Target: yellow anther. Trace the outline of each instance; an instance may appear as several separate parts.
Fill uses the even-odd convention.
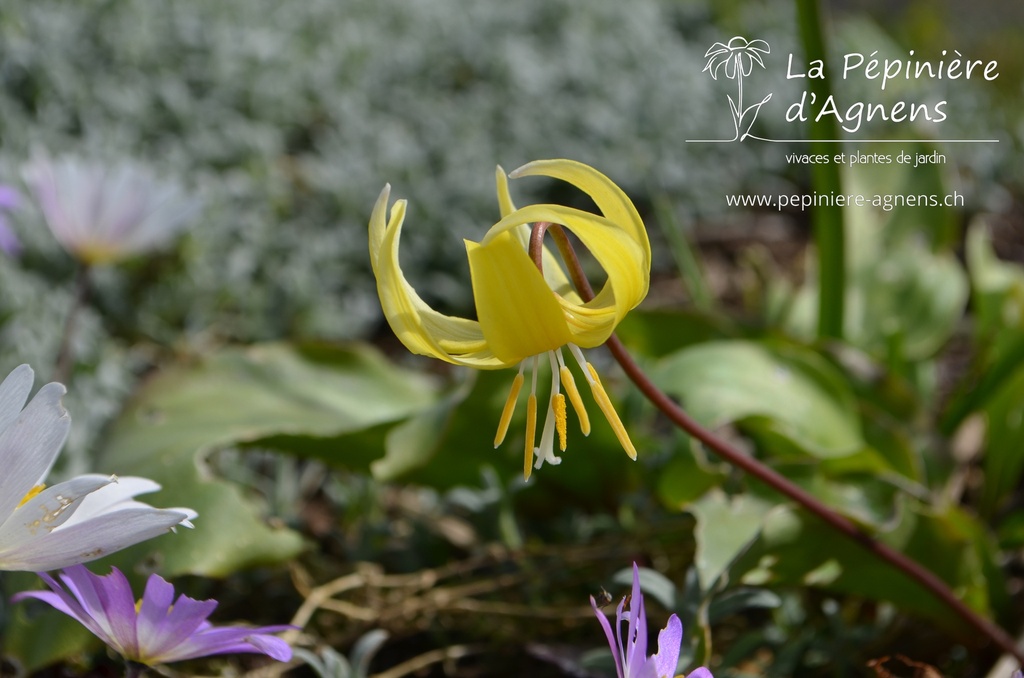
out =
[[[628,434],[602,385],[598,373],[588,361],[587,368],[592,378],[591,387],[594,397],[616,435],[623,448],[631,459],[635,460],[637,455],[636,450],[631,441]]]
[[[555,424],[559,439],[560,450],[565,452],[567,444],[566,419],[566,403],[564,395],[560,393],[557,393],[552,396],[552,407],[555,418]]]
[[[24,505],[28,502],[34,497],[44,490],[46,486],[44,484],[40,484],[33,487],[22,499],[18,505],[19,508]]]
[[[528,399],[527,406],[527,418],[525,448],[524,461],[524,478],[528,480],[532,472],[534,453],[534,443],[536,430],[537,414],[537,402],[536,395],[531,393]]]
[[[560,369],[560,374],[561,382],[564,386],[579,421],[581,431],[584,436],[588,436],[591,429],[588,415],[583,403],[571,372],[564,364]]]
[[[524,375],[520,372],[515,378],[513,382],[502,412],[497,432],[494,441],[494,447],[498,448],[505,438],[514,409],[522,386],[524,382]]]

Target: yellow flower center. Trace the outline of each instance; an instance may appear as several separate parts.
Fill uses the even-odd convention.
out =
[[[560,348],[546,352],[550,364],[552,380],[548,405],[539,445],[535,446],[537,422],[537,377],[540,355],[521,361],[518,373],[514,379],[503,409],[494,441],[495,448],[501,445],[505,437],[525,380],[524,375],[528,359],[531,363],[531,389],[527,401],[526,437],[524,447],[524,478],[529,479],[533,468],[539,468],[546,462],[556,466],[562,459],[554,454],[554,436],[557,431],[560,450],[564,452],[567,445],[567,417],[566,398],[561,391],[563,386],[580,423],[581,432],[587,437],[591,429],[589,417],[572,374],[565,362]],[[578,346],[570,343],[566,345],[577,362],[591,389],[591,393],[625,451],[634,460],[637,453],[592,364],[586,360]]]

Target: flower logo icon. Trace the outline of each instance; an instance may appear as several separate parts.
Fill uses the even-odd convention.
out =
[[[762,68],[766,68],[761,55],[770,53],[770,46],[763,40],[757,39],[749,41],[741,36],[734,36],[728,43],[716,42],[707,51],[705,55],[707,62],[703,70],[711,73],[712,77],[717,80],[719,72],[723,72],[726,78],[737,81],[738,91],[736,100],[727,94],[736,134],[730,141],[742,140],[747,137],[761,107],[773,97],[770,93],[760,101],[744,108],[743,103],[743,78],[752,74],[755,63]]]

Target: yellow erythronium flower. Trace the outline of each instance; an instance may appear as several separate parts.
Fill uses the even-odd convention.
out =
[[[401,272],[398,250],[407,201],[397,200],[386,217],[391,186],[385,186],[373,210],[369,230],[371,260],[385,317],[400,340],[412,352],[479,369],[496,369],[520,365],[502,416],[494,446],[501,444],[522,386],[527,365],[532,367],[531,390],[527,404],[527,431],[524,473],[528,478],[535,458],[538,469],[543,462],[560,463],[553,451],[554,432],[559,434],[560,448],[565,449],[565,398],[560,391],[563,383],[585,434],[590,432],[589,420],[560,348],[567,347],[579,365],[599,405],[628,454],[635,459],[635,451],[592,366],[579,350],[604,344],[622,318],[644,298],[648,290],[651,253],[646,230],[632,202],[619,187],[597,170],[577,162],[562,159],[531,162],[508,175],[514,178],[539,175],[568,181],[589,195],[603,214],[599,215],[555,204],[538,204],[516,209],[509,195],[507,178],[499,166],[497,173],[498,199],[502,217],[479,242],[466,241],[478,321],[452,317],[434,311],[420,298]],[[576,235],[605,270],[608,279],[592,301],[584,302],[572,289],[565,274],[551,254],[545,249],[543,271],[539,270],[527,252],[531,223],[558,223]],[[552,371],[552,386],[539,447],[534,447],[537,419],[536,381],[539,358],[546,354]]]

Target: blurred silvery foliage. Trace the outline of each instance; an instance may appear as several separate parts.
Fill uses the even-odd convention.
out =
[[[184,248],[180,271],[147,284],[145,299],[134,299],[140,332],[170,342],[181,329],[246,340],[283,336],[357,337],[380,317],[366,260],[365,225],[370,205],[386,181],[411,202],[409,271],[450,304],[468,304],[461,238],[478,236],[495,220],[492,167],[499,162],[509,169],[538,157],[568,156],[596,165],[637,196],[656,188],[692,210],[720,209],[721,192],[741,180],[727,165],[705,161],[714,149],[689,147],[682,141],[720,117],[708,99],[716,94],[700,76],[709,16],[701,5],[657,0],[571,2],[567,0],[531,0],[510,4],[423,0],[415,2],[356,0],[178,2],[13,0],[0,12],[0,131],[6,164],[24,159],[32,142],[54,152],[95,150],[137,158],[201,191],[207,208]]]

